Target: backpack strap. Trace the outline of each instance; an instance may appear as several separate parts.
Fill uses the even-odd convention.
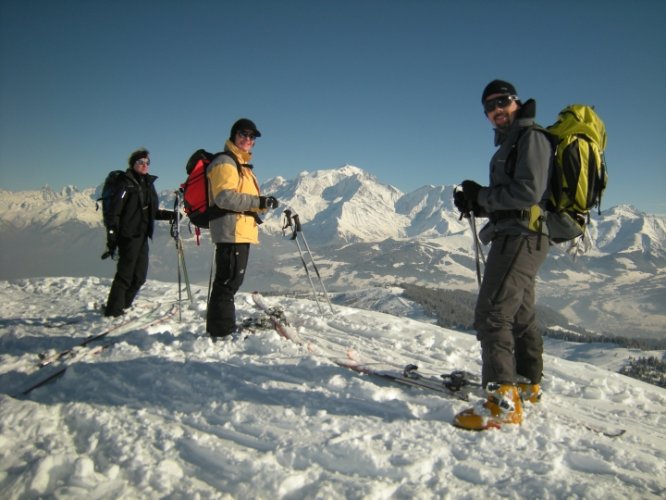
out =
[[[242,166],[246,166],[252,169],[254,167],[250,164],[242,164],[234,153],[230,151],[226,150],[225,151],[215,154],[212,161],[220,156],[226,156],[230,158],[236,166],[240,177],[242,174]]]
[[[517,150],[518,144],[527,130],[535,130],[544,134],[551,144],[554,152],[559,140],[546,129],[539,125],[535,124],[532,124],[522,127],[519,131],[515,141],[513,142],[511,151],[507,156],[506,165],[507,163],[507,169],[506,173],[513,178],[515,173],[517,158]]]
[[[531,221],[533,216],[532,209],[536,209],[537,205],[540,213],[535,230],[539,235],[537,242],[537,250],[541,249],[541,241],[543,234],[543,225],[544,219],[543,213],[547,208],[538,203],[527,210],[501,210],[490,214],[490,220],[494,222],[506,218],[517,218],[523,220]],[[557,143],[556,138],[551,135],[547,130],[539,125],[533,123],[520,129],[508,155],[506,161],[506,173],[512,178],[514,177],[517,163],[517,150],[519,141],[528,130],[535,130],[544,134],[551,144],[553,151]],[[550,179],[552,172],[549,172],[548,186],[546,190],[550,191]]]

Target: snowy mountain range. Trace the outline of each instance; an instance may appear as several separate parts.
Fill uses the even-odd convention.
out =
[[[304,233],[329,291],[354,290],[405,283],[445,289],[476,290],[471,231],[466,220],[460,220],[452,202],[453,186],[424,186],[408,194],[384,183],[357,167],[347,165],[340,168],[301,173],[296,179],[273,178],[262,185],[262,192],[278,197],[282,206],[268,215],[261,229],[261,246],[253,248],[244,290],[309,291],[307,278],[289,228],[283,229],[285,207],[300,215]],[[593,215],[590,226],[591,249],[574,260],[559,247],[554,247],[538,278],[538,301],[563,314],[568,320],[589,330],[612,335],[662,337],[666,326],[666,227],[665,217],[641,213],[632,207],[623,204]],[[58,192],[46,187],[38,191],[14,192],[0,191],[0,280],[40,276],[113,276],[114,262],[100,260],[105,242],[100,213],[94,206],[101,187],[81,189],[69,186]],[[150,278],[165,281],[177,281],[175,246],[166,223],[161,223],[152,244]],[[195,237],[182,227],[189,275],[192,283],[208,283],[213,249],[204,231],[200,247],[196,245]],[[173,189],[161,192],[162,205],[167,208],[173,207]]]

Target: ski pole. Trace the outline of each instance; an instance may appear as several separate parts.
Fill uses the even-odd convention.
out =
[[[485,257],[481,248],[476,229],[475,217],[473,212],[470,212],[468,217],[470,225],[473,235],[475,254],[475,262],[476,266],[477,282],[480,288],[482,279],[481,276],[480,257],[483,262],[485,268]]]
[[[186,265],[186,261],[185,257],[183,244],[182,239],[178,241],[179,248],[179,252],[180,258],[182,262],[183,275],[185,283],[186,290],[187,296],[191,304],[194,305],[194,301],[191,289],[189,277]]]
[[[460,220],[464,217],[468,218],[473,237],[473,241],[475,256],[475,263],[478,287],[480,287],[482,282],[481,271],[481,259],[483,262],[484,268],[486,264],[485,259],[478,236],[476,228],[475,217],[472,204],[467,202],[466,210],[461,210],[460,216]],[[454,191],[456,191],[461,187],[457,186]]]
[[[178,264],[178,277],[179,299],[179,321],[182,321],[182,283],[181,276],[184,278],[187,296],[191,305],[195,305],[191,291],[184,252],[182,240],[180,236],[180,225],[182,220],[180,210],[180,191],[175,191],[174,211],[175,215],[175,221],[172,225],[171,233],[175,240],[177,252]]]
[[[207,298],[207,306],[210,302],[210,299],[212,291],[213,280],[214,272],[216,272],[216,253],[217,245],[214,244],[212,254],[210,271]]]
[[[323,310],[317,296],[317,292],[309,270],[300,244],[297,237],[298,235],[296,228],[296,226],[292,221],[292,211],[288,209],[284,211],[286,223],[282,230],[288,228],[292,228],[292,235],[291,239],[295,241],[298,249],[301,260],[312,289],[315,300],[320,311],[323,315]]]
[[[309,254],[312,265],[322,289],[326,300],[332,313],[334,313],[334,310],[326,289],[311,251],[304,233],[303,233],[301,225],[298,214],[293,213],[293,218],[295,226],[297,232],[301,237],[304,243],[307,253]]]
[[[181,266],[180,255],[178,251],[179,225],[179,218],[178,214],[179,204],[179,192],[175,191],[174,209],[175,219],[172,223],[171,228],[171,236],[175,239],[177,254],[177,271],[178,293],[179,322],[182,322],[182,296],[181,273]]]
[[[180,231],[178,231],[178,238],[179,250],[182,261],[183,273],[185,281],[187,295],[191,305],[194,306],[194,300],[193,295],[191,290],[191,286],[187,269],[183,241],[180,235]],[[177,216],[179,227],[182,222],[182,213],[178,209]],[[180,207],[180,196],[178,196],[179,202]]]
[[[471,226],[474,232],[474,237],[475,243],[479,251],[480,257],[481,257],[481,261],[484,267],[486,266],[486,261],[485,257],[477,231],[476,230],[475,215],[473,211],[470,218],[471,220]]]

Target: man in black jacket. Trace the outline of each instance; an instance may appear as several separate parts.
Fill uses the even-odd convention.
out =
[[[480,232],[480,240],[491,245],[476,305],[474,324],[482,350],[482,382],[488,393],[488,400],[480,407],[471,408],[456,415],[453,424],[468,429],[481,430],[509,423],[518,424],[522,422],[522,400],[539,401],[541,390],[543,340],[536,326],[535,303],[535,283],[538,270],[546,258],[549,246],[544,211],[552,152],[550,141],[535,122],[536,104],[534,100],[521,101],[514,86],[507,81],[493,80],[484,89],[481,101],[487,118],[495,130],[495,144],[498,148],[490,162],[490,181],[487,187],[470,180],[462,181],[462,190],[455,193],[454,202],[461,212],[469,217],[486,217],[490,220]]]
[[[116,272],[105,309],[105,316],[119,316],[123,314],[123,310],[130,307],[137,293],[146,280],[149,262],[149,249],[148,238],[152,238],[155,220],[172,220],[176,217],[174,211],[159,209],[157,193],[153,184],[157,177],[148,174],[150,164],[149,153],[147,149],[139,149],[131,154],[128,161],[129,167],[120,177],[111,205],[111,211],[106,222],[107,226],[107,246],[112,255],[117,248],[119,257]]]

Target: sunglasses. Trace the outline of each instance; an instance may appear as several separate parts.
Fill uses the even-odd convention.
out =
[[[490,99],[483,103],[484,110],[486,114],[490,113],[498,107],[503,109],[509,106],[512,101],[517,101],[518,97],[514,95],[504,95],[496,98]]]
[[[144,158],[136,161],[135,164],[142,165],[150,165],[150,160],[145,158]]]
[[[256,138],[256,137],[252,132],[246,131],[239,131],[238,134],[239,135],[244,138],[246,138],[250,140],[255,140]]]

